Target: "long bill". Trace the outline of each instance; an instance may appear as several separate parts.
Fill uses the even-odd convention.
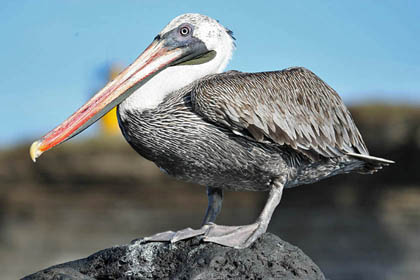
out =
[[[185,56],[185,51],[181,48],[170,49],[165,46],[164,41],[159,40],[155,40],[138,58],[112,81],[96,94],[85,104],[63,122],[40,139],[32,143],[30,150],[30,156],[34,162],[44,152],[76,135],[86,129],[114,107],[120,103],[132,93],[160,71]]]

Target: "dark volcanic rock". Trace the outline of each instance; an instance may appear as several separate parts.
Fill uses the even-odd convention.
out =
[[[325,279],[323,274],[315,263],[298,248],[293,246],[270,233],[266,233],[247,249],[238,250],[210,243],[202,243],[198,237],[173,244],[157,242],[149,243],[143,243],[139,240],[135,240],[131,244],[118,246],[100,251],[86,258],[54,266],[28,276],[22,279],[64,279],[68,280],[77,279],[295,279]]]

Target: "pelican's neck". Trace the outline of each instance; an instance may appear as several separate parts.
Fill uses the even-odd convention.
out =
[[[163,100],[166,96],[175,91],[182,88],[208,74],[208,71],[203,71],[202,67],[197,67],[197,65],[184,65],[180,66],[173,66],[165,69],[156,75],[137,90],[130,96],[120,104],[119,109],[120,114],[124,119],[125,112],[143,112],[144,110],[156,108]]]
[[[214,58],[206,63],[194,65],[181,65],[168,67],[153,77],[119,105],[119,113],[124,120],[127,112],[142,112],[146,110],[155,108],[162,102],[165,97],[174,92],[207,75],[212,74],[219,73],[224,70],[232,55],[233,47],[228,51],[224,50],[216,54]]]

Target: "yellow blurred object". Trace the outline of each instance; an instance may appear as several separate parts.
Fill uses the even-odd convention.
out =
[[[119,133],[119,127],[116,112],[116,107],[113,108],[113,109],[103,116],[102,121],[102,130],[104,134],[109,135],[114,135],[118,133]]]
[[[116,107],[115,107],[101,118],[101,130],[103,134],[108,135],[115,135],[119,133],[119,128],[116,111]],[[108,81],[109,80],[110,81],[116,77],[120,72],[123,69],[117,65],[112,65],[110,68]]]

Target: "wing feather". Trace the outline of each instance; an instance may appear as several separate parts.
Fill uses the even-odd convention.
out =
[[[314,152],[325,157],[333,157],[340,156],[346,153],[358,153],[368,155],[368,151],[354,122],[350,113],[336,92],[312,72],[304,68],[297,67],[273,72],[249,73],[243,73],[235,71],[208,76],[199,81],[194,88],[191,95],[193,110],[204,118],[212,122],[229,128],[236,133],[240,134],[245,131],[257,141],[269,141],[282,145],[287,145],[297,150]]]

